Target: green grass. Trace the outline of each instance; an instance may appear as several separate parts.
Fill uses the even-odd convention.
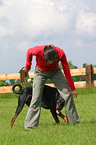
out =
[[[92,84],[91,86],[89,86],[85,88],[81,88],[77,89],[79,95],[94,94],[96,94],[96,86],[95,88]]]
[[[17,99],[15,95],[14,99],[7,99],[8,95],[10,95],[12,98],[12,94],[4,94],[0,94],[0,145],[95,145],[96,143],[96,94],[94,94],[78,95],[78,98],[74,99],[76,106],[81,122],[81,124],[73,125],[67,125],[61,118],[60,120],[61,124],[57,125],[55,123],[54,119],[53,119],[49,110],[41,109],[41,112],[39,125],[37,129],[34,129],[30,131],[25,131],[24,126],[24,122],[28,109],[28,108],[26,105],[16,120],[14,124],[12,129],[9,128],[10,122],[12,118],[14,115],[17,105]],[[63,108],[62,112],[65,114],[65,110]]]

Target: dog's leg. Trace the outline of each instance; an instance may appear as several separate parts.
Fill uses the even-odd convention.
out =
[[[56,110],[51,109],[50,111],[56,123],[59,124],[60,122],[57,116],[56,111]]]
[[[57,115],[60,116],[67,124],[67,119],[65,115],[64,116],[61,112]]]
[[[18,115],[17,114],[12,118],[11,123],[9,127],[10,129],[12,127],[14,123],[16,118],[17,118]]]
[[[20,95],[18,99],[18,105],[16,111],[15,116],[12,118],[11,123],[9,127],[11,128],[13,125],[17,117],[22,110],[24,106],[24,104],[25,104],[27,99],[23,97],[25,96],[21,95]]]
[[[11,121],[10,128],[12,127],[17,117],[23,108],[24,104],[22,106],[18,106],[14,117],[13,117]]]

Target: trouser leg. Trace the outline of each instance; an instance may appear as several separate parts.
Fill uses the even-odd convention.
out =
[[[44,86],[46,79],[46,75],[45,77],[43,73],[43,75],[39,72],[38,71],[37,67],[34,75],[33,88],[33,94],[29,109],[25,120],[25,124],[23,125],[25,125],[25,129],[29,129],[36,128],[38,127],[39,119],[40,115],[41,105],[42,94]]]
[[[63,99],[64,97],[65,103],[65,110],[68,123],[71,124],[80,123],[79,116],[78,116],[74,102],[72,93],[67,82],[65,77],[61,71],[59,67],[58,69],[57,67],[56,72],[53,72],[55,73],[51,75],[50,78],[52,80],[59,92],[62,97]]]

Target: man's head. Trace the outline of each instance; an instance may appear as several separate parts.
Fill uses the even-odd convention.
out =
[[[55,49],[53,47],[55,46],[50,45],[46,45],[44,49],[44,51],[43,55],[46,61],[49,61],[47,62],[51,63],[57,60],[58,58],[57,57],[57,53]]]

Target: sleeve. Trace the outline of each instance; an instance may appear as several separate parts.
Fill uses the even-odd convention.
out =
[[[61,65],[62,63],[63,70],[68,83],[71,90],[72,91],[76,89],[72,78],[68,64],[66,56],[64,52],[62,52]]]
[[[32,62],[33,55],[30,48],[29,50],[28,48],[26,60],[26,64],[25,69],[26,69],[30,70],[31,68],[31,63],[32,65],[31,61]]]

